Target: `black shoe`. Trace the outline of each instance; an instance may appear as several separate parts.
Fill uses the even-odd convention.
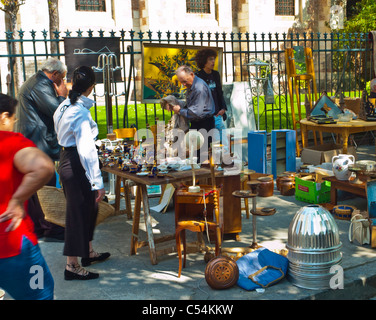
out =
[[[87,266],[91,265],[92,262],[100,262],[105,260],[109,258],[110,257],[110,253],[106,252],[107,253],[99,253],[94,257],[90,258],[82,258],[81,261],[82,266]]]
[[[67,280],[86,280],[97,279],[99,276],[99,274],[97,273],[90,272],[86,270],[85,269],[83,274],[79,274],[79,272],[81,272],[83,268],[82,268],[78,265],[76,268],[77,271],[76,272],[72,272],[66,269],[65,268],[64,275],[64,279]]]

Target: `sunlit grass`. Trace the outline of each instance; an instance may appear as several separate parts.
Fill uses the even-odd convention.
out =
[[[159,104],[137,104],[137,111],[135,105],[128,105],[126,114],[124,116],[124,105],[119,105],[117,111],[115,106],[112,107],[113,123],[113,129],[119,128],[128,127],[134,125],[138,128],[146,128],[146,124],[154,125],[157,117],[160,121],[163,120],[168,121],[171,117],[171,113],[165,111],[161,108]],[[105,106],[99,106],[96,109],[91,107],[91,114],[93,118],[97,122],[99,130],[99,134],[98,138],[101,139],[106,138],[107,131],[106,110]],[[95,117],[95,111],[97,114],[97,120]]]

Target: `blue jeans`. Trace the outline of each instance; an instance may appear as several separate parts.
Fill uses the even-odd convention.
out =
[[[38,244],[34,245],[31,242],[28,238],[24,237],[22,243],[22,249],[19,255],[8,258],[0,259],[0,287],[16,300],[53,300],[54,285],[54,281],[49,269],[42,255]]]
[[[222,136],[222,130],[226,129],[226,127],[222,116],[214,116],[215,123],[215,127],[218,131],[218,134],[220,135],[215,135],[214,137],[214,141],[220,141],[223,146],[223,149],[224,153],[228,153],[229,151],[229,142],[228,137],[224,136]]]

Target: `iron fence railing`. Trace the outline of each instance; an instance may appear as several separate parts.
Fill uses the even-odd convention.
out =
[[[268,131],[272,129],[291,128],[291,121],[289,111],[289,100],[285,61],[285,49],[294,46],[312,47],[318,93],[324,91],[333,95],[341,91],[347,96],[361,96],[367,82],[374,77],[373,68],[373,46],[366,33],[345,34],[341,33],[283,33],[267,34],[203,32],[151,32],[123,31],[125,30],[107,32],[103,31],[55,31],[50,36],[48,31],[28,31],[20,30],[13,33],[8,31],[0,41],[0,64],[1,68],[0,87],[1,92],[15,95],[20,84],[38,70],[39,64],[49,56],[54,56],[64,60],[64,39],[72,37],[92,38],[97,37],[120,37],[120,61],[123,82],[116,85],[125,95],[116,95],[114,107],[114,127],[128,127],[134,124],[139,128],[155,123],[157,118],[168,119],[171,115],[160,108],[158,104],[140,103],[140,96],[142,48],[142,43],[153,43],[221,47],[223,48],[222,80],[224,84],[240,81],[248,82],[251,76],[247,63],[254,58],[270,62],[272,66],[271,80],[274,94],[274,103],[266,104],[263,96],[260,97],[260,118],[264,120],[259,127]],[[100,121],[98,113],[102,102],[98,99],[95,108],[95,120]],[[51,43],[55,44],[55,52],[51,52]]]

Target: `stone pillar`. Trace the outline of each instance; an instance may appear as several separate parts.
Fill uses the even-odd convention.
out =
[[[148,11],[148,0],[132,0],[132,9],[133,29],[135,32],[135,37],[137,40],[139,36],[138,33],[141,32],[145,32],[149,30]],[[135,80],[136,82],[136,89],[137,95],[136,99],[139,100],[141,99],[141,94],[142,90],[141,89],[142,83],[141,79],[142,73],[141,74],[142,66],[142,59],[141,55],[134,56],[135,69],[138,70]],[[141,51],[141,42],[134,42],[134,51]],[[130,98],[131,100],[134,99],[133,94]]]
[[[249,31],[249,0],[232,0],[232,12],[233,26],[232,31],[237,38],[237,32],[241,32],[243,37],[245,32]],[[235,54],[234,59],[234,81],[241,81],[242,77],[241,74],[248,71],[245,66],[241,71],[240,64],[240,56]],[[236,42],[234,42],[234,50],[239,50],[239,44]],[[247,45],[246,43],[242,43],[243,48],[241,49],[246,49]],[[243,66],[249,62],[247,61],[242,61]]]

